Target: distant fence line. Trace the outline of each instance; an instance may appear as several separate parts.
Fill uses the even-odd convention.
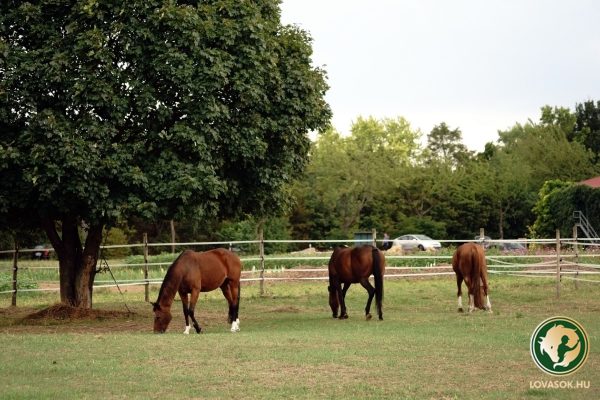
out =
[[[514,276],[556,279],[556,294],[560,296],[561,279],[574,280],[576,290],[579,282],[589,282],[600,283],[600,280],[586,279],[581,276],[600,274],[600,265],[579,262],[578,247],[595,246],[600,239],[577,238],[577,233],[574,229],[572,238],[561,238],[558,231],[555,239],[482,240],[476,241],[482,245],[486,243],[512,243],[517,242],[525,244],[555,245],[555,254],[518,255],[498,255],[486,256],[489,274],[502,274]],[[234,248],[235,245],[250,244],[259,245],[259,257],[240,257],[243,263],[259,261],[260,265],[258,269],[241,271],[245,276],[252,275],[240,280],[247,282],[260,282],[260,293],[264,295],[264,285],[265,281],[316,280],[327,280],[328,276],[298,277],[273,277],[278,273],[283,273],[283,269],[265,269],[265,261],[290,260],[323,260],[325,265],[331,256],[268,257],[264,255],[264,245],[270,243],[335,243],[346,244],[354,242],[367,243],[375,246],[379,243],[383,243],[383,239],[376,239],[376,233],[373,229],[373,239],[346,240],[274,240],[264,239],[260,230],[258,240],[178,243],[148,243],[146,233],[143,237],[143,243],[137,244],[101,246],[101,249],[144,247],[144,262],[137,264],[112,264],[109,268],[133,267],[138,266],[143,267],[144,279],[124,279],[116,280],[116,284],[111,280],[95,280],[94,288],[137,286],[145,285],[145,300],[149,302],[149,286],[163,283],[163,278],[148,278],[148,266],[156,266],[169,265],[173,262],[148,263],[148,247],[173,246],[187,247],[220,246]],[[12,305],[16,305],[17,292],[28,292],[58,291],[59,287],[27,289],[18,288],[18,270],[38,270],[51,269],[58,270],[58,267],[18,267],[18,254],[37,252],[41,249],[16,249],[2,250],[0,254],[13,254],[13,268],[0,269],[0,272],[12,270],[13,280],[0,281],[0,285],[8,283],[12,283],[12,290],[0,291],[0,295],[12,293]],[[424,267],[398,267],[386,266],[385,278],[410,277],[418,277],[454,275],[450,265],[439,265],[435,264]],[[425,255],[386,255],[386,259],[414,259],[451,260],[451,255],[440,256],[429,253]],[[539,258],[550,260],[545,262],[520,264],[502,261],[502,259]],[[320,273],[327,272],[327,269],[310,268],[312,269],[294,269],[293,272],[311,272]],[[573,246],[574,254],[561,254],[561,245]],[[442,243],[459,243],[471,242],[475,240],[437,240]],[[534,267],[543,269],[523,271],[508,270],[523,267]],[[436,272],[423,272],[395,273],[405,271],[426,270],[434,267]],[[35,282],[59,284],[57,280]],[[600,254],[585,254],[585,257],[600,257]],[[595,270],[589,271],[579,270],[579,267],[587,267]],[[482,230],[480,237],[484,237]]]

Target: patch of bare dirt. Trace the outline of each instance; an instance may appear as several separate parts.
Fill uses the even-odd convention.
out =
[[[37,323],[43,320],[67,320],[71,321],[84,320],[102,320],[121,319],[134,316],[134,312],[128,312],[112,310],[85,309],[73,307],[62,303],[58,303],[49,307],[26,316],[23,320],[23,322],[33,321]]]

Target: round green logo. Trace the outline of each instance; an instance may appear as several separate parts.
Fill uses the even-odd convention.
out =
[[[567,317],[558,316],[547,319],[540,324],[535,330],[531,338],[530,347],[531,354],[534,361],[540,369],[549,374],[557,376],[564,376],[572,374],[582,367],[586,360],[589,352],[589,342],[587,334],[581,325],[576,321]]]

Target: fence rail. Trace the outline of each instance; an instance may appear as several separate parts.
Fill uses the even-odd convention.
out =
[[[95,280],[94,288],[101,288],[135,286],[145,286],[145,300],[149,301],[148,289],[150,285],[158,285],[162,283],[163,278],[148,278],[148,266],[167,266],[172,262],[148,262],[147,247],[173,246],[188,247],[222,246],[232,248],[236,245],[250,244],[259,246],[259,257],[241,257],[242,263],[259,262],[261,267],[243,271],[243,282],[261,282],[261,294],[265,293],[263,284],[267,281],[314,280],[327,280],[327,268],[294,269],[290,270],[278,269],[265,269],[265,261],[314,260],[323,260],[325,265],[331,255],[286,257],[276,256],[264,256],[264,245],[270,243],[351,243],[355,240],[263,240],[261,231],[259,240],[177,243],[148,243],[145,236],[142,244],[100,246],[104,249],[144,247],[144,263],[126,264],[108,264],[108,268],[143,267],[144,279]],[[592,277],[600,274],[600,265],[596,264],[580,262],[579,257],[591,258],[600,257],[600,254],[579,254],[577,249],[595,245],[595,239],[579,239],[574,228],[573,237],[561,239],[557,230],[557,239],[537,239],[517,240],[528,245],[555,245],[555,254],[530,254],[492,255],[486,256],[489,273],[523,277],[557,279],[557,296],[560,296],[560,284],[562,279],[573,280],[577,289],[578,282],[589,282],[600,283],[600,280],[584,279],[580,276]],[[41,249],[19,249],[16,243],[14,250],[0,250],[0,254],[13,254],[13,267],[0,269],[0,272],[13,272],[13,279],[0,281],[0,286],[9,283],[13,289],[0,291],[0,294],[11,294],[15,306],[18,292],[36,292],[59,291],[59,280],[18,280],[18,272],[30,270],[59,270],[56,266],[18,267],[18,253],[33,253]],[[452,255],[386,255],[386,260],[396,260],[425,259],[435,261],[426,266],[387,266],[385,278],[442,276],[454,274],[450,265]],[[18,288],[19,283],[55,284],[57,287],[37,288]],[[310,273],[323,276],[284,276],[286,271],[297,273]],[[547,260],[535,263],[514,263],[515,259],[533,259]],[[561,246],[573,246],[574,254],[561,254]],[[496,243],[515,242],[515,240],[482,240],[477,242],[483,244],[490,242]],[[473,240],[438,240],[443,243],[465,243]],[[374,244],[383,243],[383,239],[367,240]],[[581,266],[592,270],[580,270]],[[514,270],[527,268],[530,270]],[[360,242],[368,241],[361,238]]]

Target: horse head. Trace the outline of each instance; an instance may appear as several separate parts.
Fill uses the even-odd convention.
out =
[[[172,318],[172,315],[169,309],[161,307],[158,303],[151,303],[153,307],[153,310],[155,314],[154,323],[154,330],[153,328],[155,334],[161,333],[165,333],[166,330]]]
[[[339,301],[337,293],[335,289],[334,289],[330,286],[328,286],[329,296],[329,304],[331,308],[332,312],[333,318],[337,318],[338,317],[339,305]]]

